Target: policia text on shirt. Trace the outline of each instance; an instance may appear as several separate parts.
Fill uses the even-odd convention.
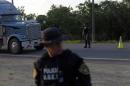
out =
[[[88,68],[86,64],[84,62],[82,58],[81,58],[77,55],[69,50],[63,50],[62,43],[62,39],[63,41],[62,35],[58,28],[57,28],[51,27],[53,28],[47,28],[44,32],[44,39],[43,39],[45,47],[47,48],[47,52],[43,54],[43,56],[38,60],[34,63],[33,76],[35,80],[37,86],[92,86],[91,83],[90,73]]]

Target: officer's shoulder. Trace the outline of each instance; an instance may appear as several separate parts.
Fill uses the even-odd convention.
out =
[[[40,67],[40,66],[47,57],[48,59],[48,53],[46,51],[41,57],[34,62],[34,64],[36,67]]]
[[[72,57],[69,58],[74,59],[82,59],[78,54],[73,52],[74,51],[69,51],[71,52],[70,56]]]
[[[74,62],[82,62],[83,60],[79,55],[75,53],[70,50],[67,50],[65,51],[69,53],[65,55],[69,56],[68,57],[68,59]]]

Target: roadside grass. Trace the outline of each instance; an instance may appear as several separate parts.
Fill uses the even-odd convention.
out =
[[[106,41],[96,41],[93,43],[98,44],[98,43],[105,44],[109,44],[107,43],[112,44],[118,44],[119,41],[113,40],[110,40]],[[64,43],[67,44],[77,44],[84,43],[84,40],[65,40]],[[130,43],[130,41],[125,42],[128,43]]]
[[[118,41],[114,40],[108,40],[106,41],[97,41],[94,43],[105,43],[103,44],[110,43],[118,43]]]
[[[64,43],[67,44],[77,44],[81,43],[81,40],[65,40]]]
[[[64,43],[67,44],[77,44],[84,43],[84,40],[65,40]],[[118,43],[118,41],[114,40],[109,40],[107,41],[96,41],[93,43],[101,43],[105,44],[110,43]],[[130,44],[130,41],[129,42]]]

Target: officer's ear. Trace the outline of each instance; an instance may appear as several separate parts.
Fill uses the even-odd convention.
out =
[[[37,75],[37,70],[34,68],[33,67],[32,74],[33,79],[35,79]]]

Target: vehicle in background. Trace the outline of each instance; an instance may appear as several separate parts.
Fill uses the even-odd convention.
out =
[[[26,21],[22,20],[22,16],[19,10],[17,10],[15,6],[11,3],[7,1],[3,0],[0,0],[0,49],[4,47],[6,47],[10,52],[15,54],[20,53],[22,52],[23,48],[28,48],[33,47],[38,50],[44,49],[43,48],[43,46],[41,38],[41,28],[40,24],[35,21]]]

